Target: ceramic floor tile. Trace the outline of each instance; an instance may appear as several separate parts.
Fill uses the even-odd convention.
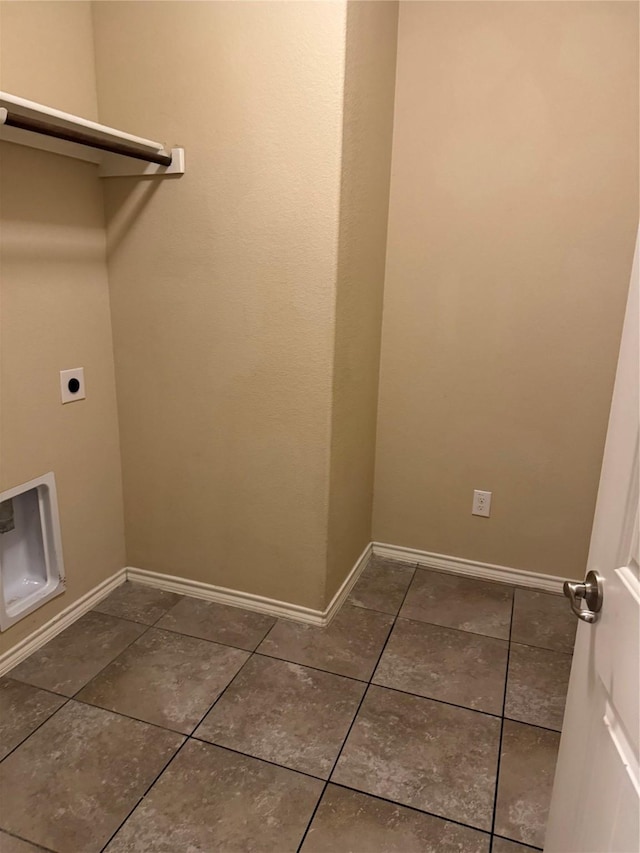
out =
[[[0,682],[0,760],[36,729],[42,723],[67,701],[62,697],[43,691],[28,684],[16,681],[10,678],[2,678]]]
[[[369,680],[394,620],[390,615],[345,604],[326,629],[285,620],[278,621],[257,650],[264,654],[358,679]]]
[[[250,656],[247,652],[175,633],[152,628],[114,661],[77,695],[80,700],[186,734],[191,733],[215,700]]]
[[[34,843],[64,853],[68,851],[90,853],[100,850],[184,740],[181,736],[96,708],[70,701],[46,722],[24,743],[0,764],[0,827]]]
[[[400,613],[402,617],[485,635],[501,639],[508,639],[511,617],[513,589],[509,586],[417,568]]]
[[[566,653],[512,643],[510,652],[505,715],[512,719],[561,731],[572,658]]]
[[[405,564],[374,557],[363,572],[347,599],[348,603],[356,606],[396,615],[401,605],[414,573],[414,566],[410,564]]]
[[[573,652],[578,619],[572,613],[568,600],[563,596],[530,590],[517,589],[515,595],[513,621],[511,640],[515,642],[569,653]]]
[[[379,687],[370,687],[366,695],[332,777],[332,781],[485,830],[491,828],[501,720],[477,712]]]
[[[72,696],[146,630],[146,626],[91,611],[82,617],[12,670],[9,676],[21,681],[68,696]]]
[[[473,853],[489,853],[490,838],[487,834],[360,793],[329,784],[326,790],[301,849],[301,853],[344,853],[350,851],[361,853]]]
[[[395,625],[373,678],[374,683],[498,715],[502,714],[507,663],[508,642],[502,640],[420,622],[398,619]]]
[[[417,561],[412,559],[407,561],[385,557],[379,554],[372,554],[369,559],[367,565],[367,569],[373,567],[411,569],[409,570],[414,571],[417,565]]]
[[[45,849],[41,847],[33,845],[30,843],[0,831],[0,853],[40,853]]]
[[[282,661],[256,655],[245,666],[196,731],[196,737],[323,778],[329,775],[357,709],[366,685],[361,682]]]
[[[160,617],[181,600],[182,596],[145,585],[127,581],[118,587],[97,605],[95,606],[94,611],[150,625],[156,622]]]
[[[536,847],[543,846],[560,736],[558,733],[516,722],[505,720],[504,724],[496,811],[495,832],[502,836]]]
[[[213,746],[191,740],[181,751],[153,787],[107,848],[108,853],[174,853],[190,851],[241,853],[248,851],[255,853],[287,853],[296,851],[322,790],[323,782],[304,775]]]
[[[538,848],[534,848],[496,836],[494,835],[491,853],[537,853]]]
[[[276,620],[270,616],[199,599],[185,597],[157,623],[157,627],[248,650],[253,651],[265,636]]]

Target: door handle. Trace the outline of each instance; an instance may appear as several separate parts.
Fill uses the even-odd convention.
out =
[[[596,571],[588,571],[584,583],[567,581],[563,585],[564,595],[569,599],[573,613],[580,619],[591,624],[597,621],[603,602],[603,583]],[[583,599],[586,605],[584,609],[580,606]]]

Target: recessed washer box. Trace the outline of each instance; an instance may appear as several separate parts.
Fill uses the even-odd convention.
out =
[[[41,477],[0,493],[0,632],[4,630],[65,590],[64,571],[55,479],[54,474],[50,472]]]

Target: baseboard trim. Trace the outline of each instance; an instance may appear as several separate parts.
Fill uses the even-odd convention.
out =
[[[327,607],[324,612],[324,625],[328,625],[340,609],[355,584],[366,566],[373,552],[371,542],[365,548]]]
[[[362,553],[325,610],[318,610],[226,588],[133,567],[123,568],[85,594],[47,622],[0,656],[0,676],[4,675],[90,610],[118,586],[127,580],[165,590],[250,610],[321,627],[327,626],[339,610],[367,563],[372,551],[370,543]]]
[[[42,626],[36,629],[29,635],[0,656],[0,676],[3,675],[53,638],[91,609],[116,588],[126,580],[126,569],[121,569],[114,574],[83,595]]]
[[[444,572],[544,591],[558,594],[562,593],[563,584],[566,578],[497,565],[490,564],[384,543],[372,542],[373,555],[404,562],[416,563],[424,567]]]
[[[364,550],[325,610],[318,610],[245,592],[135,567],[126,567],[127,580],[163,590],[231,606],[239,607],[279,618],[283,618],[321,627],[326,627],[340,608],[365,566],[371,553],[371,543]]]
[[[219,586],[135,567],[126,567],[127,580],[166,591],[245,609],[277,617],[290,619],[316,625],[323,625],[323,613],[317,610]]]
[[[99,584],[16,645],[0,656],[0,677],[6,673],[90,610],[125,580],[129,580],[164,590],[246,609],[325,628],[340,609],[368,562],[372,554],[389,559],[416,564],[439,571],[554,593],[561,593],[565,578],[480,562],[384,543],[374,542],[367,545],[326,608],[318,610],[223,587],[133,567],[123,568]]]

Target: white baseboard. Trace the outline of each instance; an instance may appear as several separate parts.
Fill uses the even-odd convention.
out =
[[[285,618],[322,627],[327,626],[339,609],[367,563],[371,552],[371,543],[364,550],[325,610],[316,610],[289,603],[226,588],[133,567],[123,568],[91,590],[6,652],[0,656],[0,677],[6,673],[90,610],[125,580],[129,580],[164,590],[251,610],[281,618]]]
[[[241,591],[134,567],[126,567],[127,580],[151,586],[155,588],[249,610],[280,618],[284,618],[322,627],[327,626],[339,609],[364,568],[371,553],[371,543],[362,553],[327,607],[323,610],[314,609]]]
[[[126,579],[164,590],[246,609],[321,627],[327,626],[339,610],[365,567],[372,554],[444,572],[560,594],[565,578],[495,565],[383,543],[375,542],[368,544],[325,610],[317,610],[240,591],[133,567],[121,569],[65,609],[16,645],[0,656],[0,676],[7,672],[91,609]]]
[[[566,578],[502,566],[478,562],[466,559],[377,542],[372,542],[372,550],[375,555],[403,562],[416,563],[424,567],[448,573],[524,587],[557,594],[562,593],[563,584]]]
[[[340,609],[368,562],[372,554],[372,543],[369,543],[365,548],[327,607],[324,612],[324,624],[328,625]]]
[[[323,625],[323,615],[321,611],[215,585],[134,567],[126,567],[127,580],[166,591],[237,607],[281,618],[286,618],[317,625]]]
[[[5,674],[35,651],[40,648],[91,609],[117,587],[126,580],[126,569],[121,569],[99,584],[63,610],[42,626],[38,628],[20,642],[0,656],[0,676]]]

